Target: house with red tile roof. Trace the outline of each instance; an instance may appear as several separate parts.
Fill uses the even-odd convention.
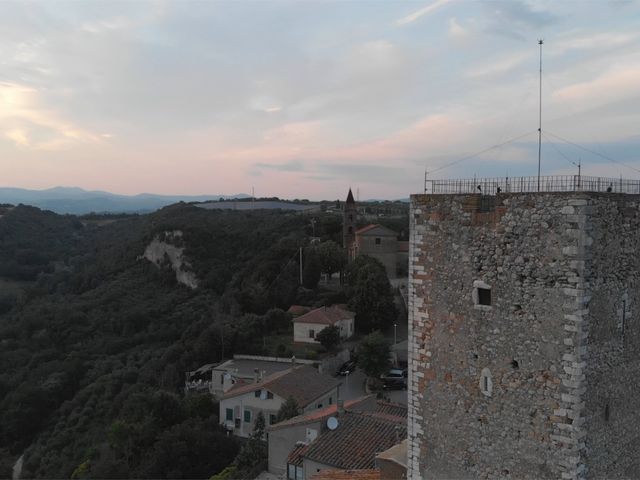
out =
[[[407,477],[407,439],[393,446],[387,450],[376,455],[376,468],[370,469],[355,469],[343,470],[337,469],[321,470],[310,477],[310,480],[405,480]],[[300,457],[300,464],[302,464],[304,453],[308,450],[308,446],[303,445],[296,452],[292,452],[292,457],[296,456]],[[300,478],[304,478],[301,473]]]
[[[318,344],[316,337],[320,331],[329,326],[335,326],[339,328],[341,339],[346,339],[353,335],[355,327],[354,323],[355,313],[347,310],[339,306],[336,305],[328,307],[320,307],[298,317],[293,319],[294,327],[294,342]]]
[[[275,424],[267,427],[268,437],[268,471],[280,476],[289,470],[294,471],[302,468],[300,452],[295,446],[307,445],[314,440],[325,427],[327,419],[337,414],[338,407],[335,403],[322,409],[309,412]],[[345,401],[343,408],[357,410],[375,411],[377,406],[376,401],[373,395]],[[296,463],[299,458],[300,464]],[[288,461],[294,459],[296,461]]]
[[[312,442],[302,455],[302,465],[305,479],[309,479],[313,475],[325,469],[357,470],[362,469],[373,469],[376,465],[376,455],[394,446],[406,438],[407,432],[407,421],[401,417],[381,416],[373,412],[344,411],[346,413],[337,416],[337,426],[333,429],[327,429]]]
[[[236,384],[222,395],[219,402],[220,422],[227,430],[240,437],[248,437],[252,432],[256,417],[260,411],[264,415],[267,426],[274,424],[278,412],[283,403],[290,397],[294,399],[302,412],[310,412],[336,403],[339,397],[339,387],[342,383],[334,378],[320,373],[311,366],[306,365],[291,368],[274,373],[253,383],[247,384]]]
[[[307,479],[324,469],[370,469],[376,466],[376,454],[383,452],[406,438],[407,416],[407,406],[377,401],[371,396],[349,402],[345,402],[344,406],[332,407],[323,410],[302,415],[268,427],[269,447],[269,471],[274,474],[283,475],[289,479]]]

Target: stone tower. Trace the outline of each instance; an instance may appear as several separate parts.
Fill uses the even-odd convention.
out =
[[[443,193],[411,196],[411,230],[409,280],[409,478],[636,478],[640,465],[640,195],[616,192],[607,179],[588,188],[604,191],[476,194],[470,192],[507,192],[510,186],[465,189],[469,194],[445,194],[460,190],[459,183],[441,184]],[[640,182],[626,182],[622,192],[640,192]]]
[[[343,220],[343,247],[347,252],[350,259],[351,257],[350,253],[355,240],[355,232],[357,228],[357,209],[351,189],[349,189],[348,195],[344,205]]]

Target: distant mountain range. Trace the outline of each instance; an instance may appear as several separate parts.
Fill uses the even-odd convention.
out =
[[[227,195],[158,195],[145,193],[131,196],[115,194],[103,191],[88,191],[75,187],[55,187],[44,190],[32,190],[17,188],[0,188],[0,203],[32,205],[44,210],[49,210],[61,214],[71,214],[80,215],[93,212],[98,213],[148,213],[168,205],[182,201],[187,202],[201,202],[211,200],[242,198],[249,198],[248,194]]]

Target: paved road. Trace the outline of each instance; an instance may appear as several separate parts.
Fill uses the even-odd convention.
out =
[[[367,395],[365,388],[365,376],[361,369],[357,369],[353,374],[343,377],[339,377],[342,382],[341,392],[340,394],[342,399],[349,400],[361,397]],[[393,391],[385,391],[383,396],[389,400],[389,401],[406,405],[407,403],[407,390],[395,390]]]

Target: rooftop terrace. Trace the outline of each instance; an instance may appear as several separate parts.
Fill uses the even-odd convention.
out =
[[[488,178],[425,180],[425,194],[470,194],[479,193],[487,195],[493,195],[497,193],[525,193],[548,192],[596,192],[611,193],[640,194],[640,180],[572,175],[562,176],[543,176]]]

